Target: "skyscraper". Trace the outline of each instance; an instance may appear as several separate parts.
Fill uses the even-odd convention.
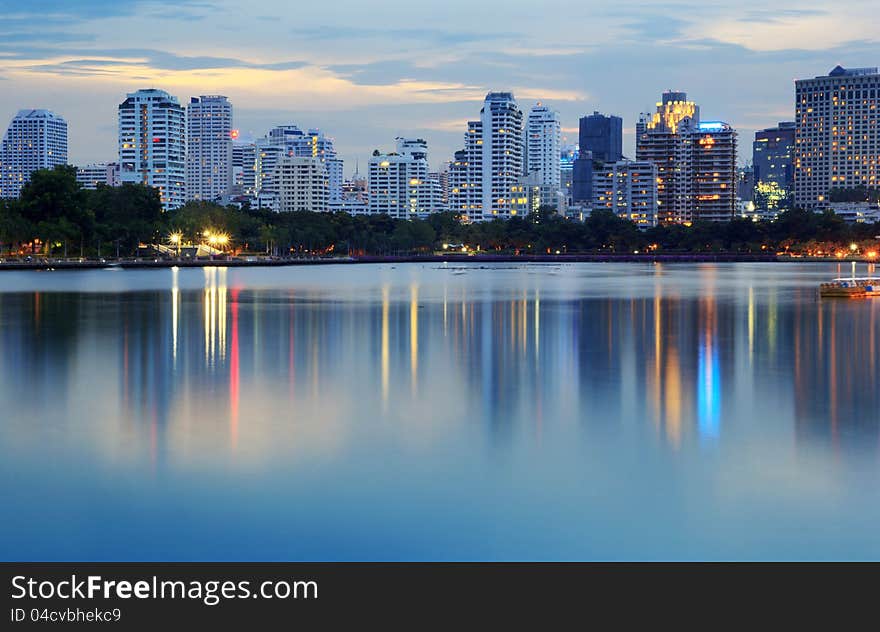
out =
[[[528,174],[535,177],[540,187],[540,205],[557,207],[561,183],[561,167],[560,158],[561,128],[559,114],[539,102],[531,110],[528,117],[526,137],[526,162]]]
[[[862,186],[868,189],[878,189],[880,170],[880,76],[876,67],[847,69],[837,65],[828,75],[795,81],[796,136],[794,150],[794,176],[795,204],[806,209],[819,209],[827,207],[831,188],[853,188]]]
[[[737,133],[728,123],[716,121],[697,122],[692,119],[682,121],[676,155],[676,171],[674,181],[675,199],[674,212],[677,222],[688,223],[696,221],[730,221],[735,216],[737,197],[736,193],[737,171],[736,157]]]
[[[233,108],[226,96],[208,96],[192,97],[187,108],[187,144],[186,179],[188,200],[218,200],[229,193],[232,185],[232,150]]]
[[[581,151],[592,151],[593,160],[603,162],[616,162],[622,159],[622,118],[611,115],[606,116],[595,111],[592,115],[582,117],[579,122],[579,146]]]
[[[485,98],[479,121],[470,121],[465,136],[465,149],[457,153],[450,171],[450,208],[473,221],[499,217],[504,218],[516,214],[516,205],[512,198],[518,186],[523,170],[523,116],[511,92],[489,92]]]
[[[658,218],[661,223],[690,223],[696,221],[728,221],[734,216],[736,208],[736,184],[737,180],[736,157],[737,134],[729,124],[718,121],[701,122],[699,106],[688,100],[685,92],[665,92],[653,114],[644,114],[638,127],[637,160],[653,162],[657,166],[658,206]]]
[[[777,211],[791,206],[793,202],[794,149],[796,132],[796,122],[780,122],[777,127],[769,128],[756,132],[753,146],[754,192],[753,200],[756,208],[767,211]]]
[[[688,101],[685,92],[664,92],[653,113],[643,114],[637,127],[636,156],[637,161],[649,161],[657,164],[658,174],[658,220],[662,223],[669,223],[685,221],[683,213],[676,211],[677,193],[675,189],[680,168],[677,163],[682,139],[679,128],[685,120],[699,122],[699,108],[694,102]]]
[[[184,204],[186,194],[185,177],[185,112],[176,98],[161,90],[147,89],[128,94],[124,102],[118,106],[118,145],[121,183],[139,183],[157,188],[164,210],[176,209]]]
[[[42,109],[20,110],[9,124],[0,147],[0,197],[9,198],[19,198],[21,189],[30,179],[32,172],[41,169],[50,169],[58,165],[66,165],[68,158],[68,128],[65,120],[53,112]]]

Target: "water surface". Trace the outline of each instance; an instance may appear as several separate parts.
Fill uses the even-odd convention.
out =
[[[0,274],[0,558],[8,560],[784,559],[880,559],[880,382],[878,376],[880,301],[817,301],[816,286],[839,272],[834,264],[662,264],[474,265],[409,264],[267,268],[7,272]]]

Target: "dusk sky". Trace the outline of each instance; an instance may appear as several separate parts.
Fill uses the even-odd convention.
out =
[[[512,90],[524,112],[539,99],[561,112],[564,136],[575,143],[578,117],[596,110],[624,117],[626,154],[633,154],[633,129],[639,112],[651,109],[664,89],[684,90],[700,105],[703,120],[725,120],[740,130],[740,163],[750,159],[753,131],[793,117],[793,79],[824,74],[835,66],[876,66],[880,60],[880,38],[875,0],[785,1],[741,0],[737,3],[561,0],[537,2],[446,0],[441,3],[337,1],[309,2],[218,0],[0,0],[0,125],[4,126],[20,108],[49,108],[67,118],[70,128],[70,161],[76,164],[116,159],[116,108],[127,92],[150,87],[165,89],[185,103],[194,94],[225,94],[235,105],[235,124],[246,138],[260,136],[277,123],[323,128],[334,140],[349,175],[358,157],[363,168],[372,149],[392,150],[394,136],[419,136],[428,140],[431,164],[436,167],[461,145],[465,121],[477,117],[482,99],[489,90]]]

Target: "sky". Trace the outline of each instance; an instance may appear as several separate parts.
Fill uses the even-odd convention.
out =
[[[334,139],[348,176],[359,159],[362,170],[373,149],[393,150],[396,135],[426,138],[435,168],[461,146],[466,122],[476,118],[487,91],[512,91],[525,112],[539,100],[560,112],[564,138],[576,143],[578,118],[595,110],[624,117],[624,153],[634,155],[634,128],[639,112],[651,110],[664,90],[683,90],[700,105],[703,120],[726,120],[740,131],[740,162],[750,161],[753,132],[793,117],[793,79],[825,74],[837,64],[853,67],[880,65],[880,36],[875,0],[799,1],[780,0],[694,1],[449,0],[417,3],[401,0],[308,2],[301,0],[0,0],[0,128],[22,108],[46,108],[63,115],[69,123],[70,161],[75,164],[116,160],[116,108],[128,92],[151,87],[164,89],[184,102],[200,94],[224,94],[235,104],[235,125],[244,137],[256,138],[280,123],[321,128]]]

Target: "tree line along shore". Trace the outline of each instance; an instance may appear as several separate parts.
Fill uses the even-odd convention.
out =
[[[353,261],[391,260],[471,254],[485,260],[514,257],[535,260],[548,257],[591,260],[620,260],[627,257],[677,260],[718,259],[764,260],[778,256],[875,259],[880,248],[880,227],[876,224],[849,224],[831,212],[819,214],[799,209],[786,210],[773,222],[737,218],[727,222],[697,222],[691,225],[662,225],[642,231],[632,222],[606,210],[595,211],[583,221],[566,219],[548,207],[524,217],[462,224],[454,213],[435,213],[423,219],[395,219],[386,215],[353,216],[343,212],[321,213],[304,211],[287,213],[193,201],[178,209],[164,213],[157,189],[141,185],[100,186],[95,190],[83,190],[76,181],[74,168],[65,166],[35,172],[18,199],[0,200],[0,256],[5,262],[66,261],[72,265],[111,259],[141,259],[143,263],[180,259],[232,259],[242,264],[278,261],[336,258]]]

